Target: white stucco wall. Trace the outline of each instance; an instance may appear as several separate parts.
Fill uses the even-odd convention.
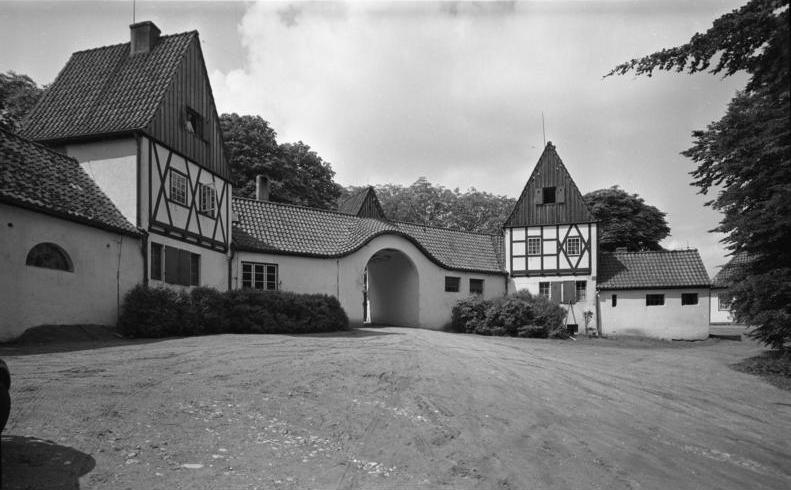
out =
[[[20,335],[29,327],[46,324],[95,324],[116,325],[119,303],[129,289],[142,281],[143,262],[140,239],[110,232],[16,207],[0,204],[0,305],[0,340],[10,340]],[[28,252],[33,246],[43,242],[56,243],[69,254],[74,267],[73,273],[25,265]]]
[[[734,316],[730,310],[719,310],[719,296],[722,295],[728,296],[725,289],[711,289],[710,312],[710,324],[724,324],[735,325],[736,321]]]
[[[469,296],[469,279],[484,279],[484,298],[502,296],[505,292],[505,276],[496,274],[479,274],[446,270],[432,262],[408,240],[394,235],[384,235],[376,238],[351,255],[337,259],[324,259],[245,252],[237,252],[233,261],[233,288],[241,288],[241,262],[246,261],[278,264],[280,286],[282,290],[304,293],[319,293],[337,296],[354,327],[363,324],[363,306],[364,272],[372,256],[382,249],[394,249],[400,251],[415,265],[418,275],[417,283],[419,292],[416,327],[439,329],[449,324],[451,310],[456,301]],[[445,276],[459,277],[461,286],[458,293],[444,292]],[[376,319],[377,304],[372,300],[371,309]]]
[[[573,276],[566,275],[562,276],[548,276],[518,277],[510,278],[509,290],[509,294],[521,290],[528,290],[533,296],[539,296],[539,282],[586,281],[586,299],[583,301],[578,301],[572,305],[562,304],[561,306],[568,311],[566,324],[578,324],[578,333],[582,334],[586,333],[585,328],[584,311],[589,311],[593,314],[588,327],[591,331],[595,331],[597,327],[596,308],[596,282],[592,275],[582,276]]]
[[[699,340],[707,338],[709,334],[709,289],[692,289],[620,290],[599,291],[599,300],[603,335],[633,335],[667,339]],[[646,306],[646,294],[665,294],[665,304],[660,306]],[[681,305],[681,293],[698,293],[698,305]],[[612,307],[612,294],[617,295],[617,307]]]
[[[137,141],[133,138],[122,139],[75,144],[70,144],[65,147],[66,154],[80,162],[82,167],[93,179],[102,190],[113,202],[126,219],[134,225],[138,225],[137,194]]]

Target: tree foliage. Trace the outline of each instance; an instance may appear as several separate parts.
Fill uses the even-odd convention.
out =
[[[654,69],[694,72],[706,70],[728,76],[741,71],[748,72],[749,80],[744,90],[738,92],[730,103],[723,118],[710,124],[706,129],[693,132],[694,145],[683,153],[698,165],[692,173],[693,183],[704,194],[717,193],[707,204],[723,213],[723,219],[715,230],[726,234],[724,241],[734,253],[745,252],[752,259],[734,275],[729,288],[734,297],[733,308],[738,320],[755,326],[754,335],[774,348],[784,348],[791,340],[791,194],[791,105],[789,101],[790,70],[789,0],[751,0],[746,5],[717,19],[706,33],[696,35],[685,45],[661,51],[617,66],[610,74],[621,74],[631,71],[649,76]]]
[[[22,120],[29,111],[35,106],[42,94],[44,89],[36,84],[29,76],[22,74],[18,74],[12,71],[4,73],[0,73],[0,128],[15,132],[19,130],[19,126]]]
[[[462,193],[459,189],[448,189],[440,185],[434,185],[422,176],[410,186],[390,184],[381,185],[374,187],[386,216],[393,220],[466,231],[482,233],[500,234],[502,225],[516,201],[507,197],[479,191],[474,188]],[[344,190],[344,196],[359,191],[363,187],[349,187]]]
[[[262,174],[269,178],[271,185],[270,200],[327,209],[335,208],[341,187],[334,182],[334,173],[329,162],[326,162],[304,142],[277,144],[276,133],[262,117],[250,115],[233,114],[221,114],[220,119],[235,196],[255,198],[255,180],[257,175]]]
[[[666,214],[655,207],[647,204],[639,195],[628,193],[616,186],[606,189],[602,189],[590,192],[583,197],[595,218],[599,221],[599,248],[604,251],[612,251],[623,246],[630,251],[655,250],[662,250],[659,242],[669,235],[670,229],[665,218]]]

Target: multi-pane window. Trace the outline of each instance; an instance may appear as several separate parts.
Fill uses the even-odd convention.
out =
[[[185,111],[185,130],[190,133],[194,134],[199,137],[203,139],[203,119],[200,114],[191,108],[187,107]]]
[[[273,291],[278,289],[278,264],[242,262],[242,287],[247,288]]]
[[[586,290],[587,286],[586,281],[576,281],[575,285],[576,301],[586,301]]]
[[[581,247],[581,241],[580,237],[569,237],[566,239],[565,246],[566,254],[570,256],[576,256],[580,255]]]
[[[70,258],[66,251],[54,243],[43,242],[36,245],[28,252],[26,259],[26,265],[31,266],[73,272],[73,266]]]
[[[155,243],[151,243],[151,269],[150,278],[153,280],[163,280],[167,283],[185,286],[196,286],[200,285],[200,254],[193,253],[186,250],[176,248]]]
[[[484,283],[484,279],[469,279],[469,288],[470,294],[483,294]]]
[[[720,293],[717,295],[718,299],[718,311],[729,311],[731,308],[732,299],[724,293]]]
[[[445,276],[445,292],[459,292],[460,286],[460,277],[449,276]]]
[[[681,298],[681,302],[682,306],[685,305],[697,305],[698,303],[698,294],[696,293],[682,293]]]
[[[541,243],[542,241],[540,237],[527,237],[527,254],[530,256],[536,256],[541,254]]]
[[[543,297],[548,298],[550,297],[550,283],[548,282],[540,282],[539,285],[539,295]]]
[[[216,192],[213,186],[205,184],[199,184],[198,189],[199,207],[198,211],[211,217],[214,217],[216,208]]]
[[[665,301],[664,294],[646,294],[646,306],[657,306],[664,305]]]
[[[170,169],[169,190],[170,188],[169,199],[174,202],[186,206],[188,205],[187,199],[188,191],[187,192],[188,181],[187,176],[180,172],[174,169]]]

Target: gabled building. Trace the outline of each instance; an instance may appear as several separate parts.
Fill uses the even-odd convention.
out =
[[[600,258],[598,284],[601,328],[604,335],[630,335],[672,339],[694,340],[707,338],[709,334],[709,308],[711,283],[698,251],[692,250],[627,252],[601,253]]]
[[[22,135],[52,148],[76,160],[113,202],[126,219],[143,232],[145,268],[142,280],[153,285],[211,286],[225,291],[229,283],[230,213],[231,188],[219,122],[197,32],[163,36],[152,22],[141,22],[131,26],[131,42],[75,52],[23,124]]]
[[[2,231],[0,238],[0,341],[13,339],[30,327],[45,324],[115,324],[124,294],[143,279],[143,256],[141,252],[141,233],[130,223],[83,169],[77,161],[45,147],[0,129],[0,220]]]
[[[531,174],[513,210],[504,225],[504,235],[506,266],[510,279],[510,291],[526,289],[533,295],[543,295],[556,302],[568,305],[569,318],[568,323],[583,328],[586,310],[595,314],[595,306],[598,242],[597,224],[575,183],[551,142],[546,146]]]
[[[345,214],[361,217],[372,218],[386,220],[385,214],[373,187],[369,186],[353,194],[341,201],[338,206],[338,211]]]

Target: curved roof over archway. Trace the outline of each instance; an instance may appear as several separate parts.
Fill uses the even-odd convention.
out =
[[[377,237],[384,235],[397,235],[411,242],[434,263],[445,269],[463,271],[505,274],[502,236],[466,232],[413,224],[361,217],[319,209],[272,202],[238,198],[234,198],[233,207],[236,218],[233,227],[233,241],[237,250],[277,254],[325,258],[338,258],[352,254]]]

